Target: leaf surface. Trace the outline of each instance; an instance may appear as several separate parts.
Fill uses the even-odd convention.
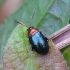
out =
[[[18,25],[14,30],[10,36],[10,38],[9,38],[6,46],[4,51],[3,62],[3,70],[28,70],[28,69],[32,70],[36,69],[34,70],[68,70],[66,64],[65,60],[64,60],[62,55],[61,55],[60,51],[56,49],[54,43],[53,45],[52,41],[49,40],[48,44],[49,42],[49,50],[48,54],[44,55],[41,55],[39,54],[35,51],[31,51],[30,49],[30,45],[28,41],[27,31],[27,27],[22,25]]]

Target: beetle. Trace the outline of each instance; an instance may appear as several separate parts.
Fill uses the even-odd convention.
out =
[[[49,39],[42,34],[39,30],[31,26],[32,27],[30,27],[26,30],[28,31],[28,35],[29,41],[31,45],[31,49],[36,51],[36,52],[40,54],[45,55],[48,53],[49,49],[48,41]],[[13,21],[15,22],[23,25],[23,23],[19,23],[21,22]]]
[[[40,54],[45,55],[48,53],[49,49],[48,41],[49,39],[42,34],[39,30],[33,27],[30,27],[26,30],[28,31],[28,35],[29,41],[31,45],[31,49],[36,51],[36,52]]]

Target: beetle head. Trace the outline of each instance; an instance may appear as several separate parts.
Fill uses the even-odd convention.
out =
[[[38,30],[33,27],[29,27],[27,30],[28,32],[28,36],[30,36],[34,35],[37,31]]]

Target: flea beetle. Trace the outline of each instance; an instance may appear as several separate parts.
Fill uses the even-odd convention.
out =
[[[33,27],[30,27],[26,30],[28,30],[28,35],[29,41],[31,45],[32,50],[34,50],[38,53],[44,55],[46,55],[48,52],[49,51],[48,38],[43,35],[39,30]]]
[[[49,50],[48,39],[48,38],[43,35],[39,30],[33,27],[30,27],[26,30],[28,31],[28,35],[29,41],[31,45],[31,49],[36,51],[36,52],[40,54],[45,55],[47,54]],[[22,23],[15,21],[17,23],[22,24]]]

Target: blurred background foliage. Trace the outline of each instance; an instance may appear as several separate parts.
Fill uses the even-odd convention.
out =
[[[63,27],[67,25],[68,23],[69,25],[70,15],[70,0],[24,0],[24,1],[22,0],[11,0],[10,1],[8,4],[7,2],[7,4],[10,5],[12,5],[10,8],[10,6],[9,7],[7,6],[4,6],[4,4],[6,5],[6,2],[7,1],[9,1],[9,0],[4,0],[0,0],[0,22],[1,20],[0,25],[0,64],[2,64],[2,58],[4,50],[4,48],[11,33],[17,24],[13,22],[15,21],[13,20],[16,20],[20,22],[23,22],[26,26],[30,27],[28,26],[33,26],[39,29],[41,29],[39,30],[43,32],[43,34],[45,34],[47,36],[51,35],[53,33]],[[70,50],[70,46],[68,46],[68,48],[63,49],[62,53],[63,53],[65,59],[66,59],[68,66],[69,68],[70,66],[70,60],[69,62],[70,58],[70,53],[69,55]],[[35,12],[32,20],[32,17],[31,19],[33,12],[34,12]],[[15,6],[13,3],[14,3],[14,2],[15,1],[15,2]],[[13,1],[12,3],[12,4],[11,3],[11,2],[12,1]],[[12,9],[11,11],[9,10]],[[13,8],[13,4],[14,6]],[[17,8],[16,6],[17,4]]]
[[[0,7],[4,1],[5,0],[0,0]]]

